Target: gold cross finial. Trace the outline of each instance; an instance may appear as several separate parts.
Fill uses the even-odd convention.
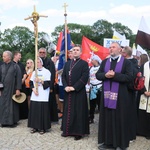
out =
[[[26,20],[30,19],[34,26],[34,30],[35,42],[35,77],[38,77],[37,70],[37,65],[38,51],[38,25],[37,21],[38,21],[40,17],[46,17],[48,16],[40,15],[36,12],[36,8],[34,5],[34,12],[33,10],[32,15],[27,18],[24,19]],[[36,81],[35,85],[36,91],[38,94],[38,83]]]
[[[33,23],[35,30],[34,28],[35,32],[35,37],[37,35],[37,31],[36,33],[37,29],[37,21],[38,21],[40,17],[49,17],[44,15],[40,15],[36,12],[36,8],[34,4],[34,12],[33,10],[32,15],[27,18],[24,19],[26,20],[31,19],[32,24]]]
[[[64,16],[67,16],[66,9],[67,5],[68,6],[65,2],[63,6],[64,8]]]
[[[44,15],[40,15],[36,12],[36,8],[34,4],[34,10],[32,14],[32,16],[30,16],[27,18],[25,18],[25,20],[32,19],[34,20],[30,20],[33,22],[36,21],[41,17],[49,17]]]

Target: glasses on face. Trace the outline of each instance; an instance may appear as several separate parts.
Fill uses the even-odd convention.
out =
[[[45,54],[45,52],[38,52],[41,54]]]

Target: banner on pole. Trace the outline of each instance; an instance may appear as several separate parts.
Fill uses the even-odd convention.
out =
[[[118,42],[121,46],[122,44],[122,42],[126,42],[125,45],[128,46],[129,46],[130,40],[126,39],[125,41],[122,39],[116,39],[108,38],[104,38],[103,46],[107,48],[109,48],[111,43],[116,42]]]

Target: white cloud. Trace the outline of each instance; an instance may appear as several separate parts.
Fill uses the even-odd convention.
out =
[[[147,12],[150,16],[149,12],[150,8],[150,5],[146,6],[148,5],[137,7],[133,6],[133,5],[124,4],[113,8],[109,10],[109,13],[113,15],[124,15],[130,17],[134,16],[135,17],[140,15],[138,14],[144,13],[142,14],[147,14]]]
[[[114,5],[113,3],[109,3],[107,8],[105,7],[100,6],[99,9],[95,9],[95,11],[85,11],[83,8],[83,11],[73,11],[73,9],[70,9],[67,13],[67,22],[70,23],[74,23],[86,25],[92,25],[97,21],[101,19],[107,20],[107,21],[112,23],[117,22],[119,22],[126,26],[128,26],[135,34],[137,30],[140,22],[141,17],[144,16],[146,21],[148,20],[149,25],[150,23],[150,18],[149,20],[150,15],[149,11],[150,9],[150,5],[138,6],[128,5],[130,4]],[[41,19],[38,21],[39,25],[39,31],[49,32],[53,32],[53,31],[56,26],[63,25],[64,23],[64,10],[63,8],[59,9],[54,9],[55,7],[51,8],[53,9],[48,9],[44,11],[39,12],[39,14],[48,16],[48,18]],[[0,9],[1,17],[0,15],[0,20],[3,24],[7,22],[7,26],[3,26],[6,28],[8,25],[12,27],[13,25],[20,24],[24,25],[28,27],[32,30],[33,30],[33,26],[31,22],[29,21],[24,21],[23,17],[24,18],[31,14],[29,14],[26,8],[22,10],[22,14],[18,8],[16,15],[19,12],[20,14],[14,17],[16,19],[12,19],[13,17],[12,13],[9,17],[9,15],[5,16],[5,12],[3,13],[2,14],[2,9]],[[36,5],[40,4],[40,0],[21,0],[17,1],[9,0],[0,0],[0,5],[3,9],[4,11],[4,7],[8,9],[8,13],[9,11],[8,7],[12,7],[10,10],[13,10],[13,6],[15,9],[15,7],[19,8],[28,7],[28,11],[30,8],[30,11],[35,3]],[[36,7],[40,8],[40,5]],[[22,18],[20,19],[21,14]]]
[[[140,20],[142,16],[146,17],[150,16],[149,9],[150,11],[150,5],[147,5],[136,7],[132,5],[125,4],[121,5],[120,6],[114,7],[109,10],[108,17],[112,18],[110,19],[112,23],[117,22],[123,23],[121,24],[128,26],[135,34],[137,31],[139,26]]]
[[[16,0],[0,0],[0,4],[1,8],[5,10],[5,9],[9,9],[15,7],[19,8],[31,6],[39,4],[38,3],[38,1],[36,0],[18,0],[20,1]]]

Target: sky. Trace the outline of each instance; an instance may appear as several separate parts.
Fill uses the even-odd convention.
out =
[[[32,15],[34,8],[34,4],[36,7],[36,11],[41,15],[49,16],[47,18],[41,17],[38,21],[38,32],[45,32],[49,34],[54,31],[55,27],[59,26],[64,24],[65,20],[64,13],[64,8],[63,6],[65,2],[68,5],[66,9],[67,13],[67,23],[75,23],[83,25],[93,25],[97,21],[103,19],[109,22],[113,23],[118,22],[123,25],[127,26],[136,34],[139,27],[140,21],[142,16],[144,16],[146,23],[150,29],[150,4],[149,0],[126,0],[124,1],[118,0],[64,0],[11,0],[0,0],[0,23],[1,21],[0,31],[4,33],[4,30],[9,28],[11,29],[17,26],[23,26],[27,27],[32,31],[34,27],[30,20],[23,20]]]

